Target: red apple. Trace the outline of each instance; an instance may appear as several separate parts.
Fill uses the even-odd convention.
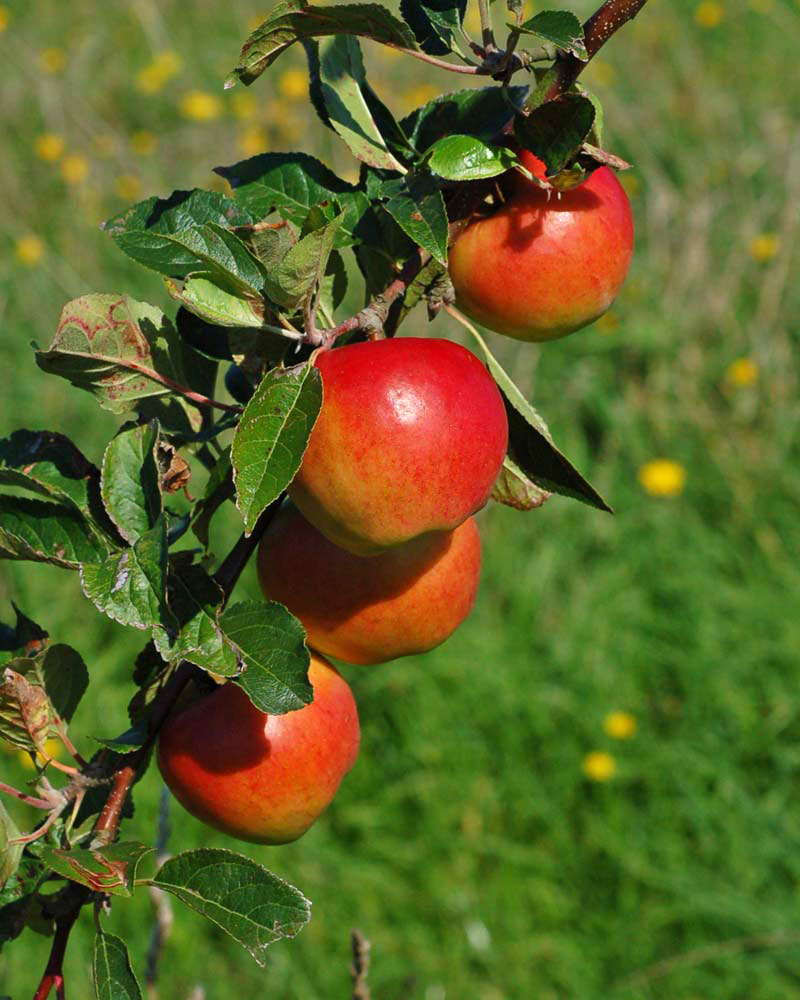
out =
[[[257,843],[276,844],[294,841],[308,829],[331,802],[344,775],[352,768],[358,753],[360,733],[356,704],[349,686],[331,664],[312,653],[309,678],[315,692],[312,704],[283,715],[266,715],[256,708],[240,686],[230,681],[169,719],[162,730],[158,745],[158,764],[165,783],[188,812],[211,826],[240,839]]]
[[[283,603],[305,626],[310,647],[353,664],[372,664],[432,649],[447,638],[470,613],[478,590],[481,556],[480,537],[472,516],[453,531],[424,535],[369,558],[356,555],[329,542],[290,504],[285,505],[267,529],[258,550],[258,578],[265,597]]]
[[[449,341],[426,338],[401,338],[356,344],[320,353],[315,360],[323,379],[323,404],[299,472],[289,489],[290,496],[307,519],[330,540],[356,554],[369,555],[432,531],[451,531],[487,502],[507,447],[507,420],[500,392],[483,364],[467,349]]]
[[[508,201],[488,218],[475,221],[458,237],[450,251],[449,272],[457,294],[457,305],[474,320],[499,333],[525,341],[544,341],[559,338],[590,324],[609,308],[626,278],[633,250],[633,221],[628,197],[613,172],[607,167],[599,167],[580,185],[562,192],[546,191],[520,175]],[[540,175],[541,160],[524,150],[519,157],[532,174]]]

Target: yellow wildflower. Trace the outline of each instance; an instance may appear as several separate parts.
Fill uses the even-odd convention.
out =
[[[289,100],[302,100],[306,98],[308,94],[308,78],[307,73],[298,68],[290,68],[281,75],[278,82],[278,88],[280,95]]]
[[[723,5],[715,0],[705,0],[696,7],[694,14],[695,21],[701,28],[711,29],[715,28],[723,21],[725,12]]]
[[[246,129],[241,133],[238,143],[241,153],[245,156],[254,156],[266,151],[269,143],[268,137],[266,132],[261,126],[255,125]]]
[[[590,780],[598,782],[604,782],[609,780],[614,777],[617,767],[615,758],[610,754],[604,751],[594,751],[589,753],[583,758],[582,765],[582,770],[585,776]]]
[[[780,240],[777,234],[770,232],[765,232],[754,237],[750,244],[749,250],[752,257],[759,262],[765,262],[776,256],[780,250]]]
[[[49,74],[56,74],[62,72],[66,64],[66,56],[62,48],[54,47],[49,47],[40,51],[38,58],[39,66],[42,71]]]
[[[605,718],[603,723],[603,727],[605,731],[611,738],[619,740],[625,740],[633,737],[637,728],[637,723],[635,717],[630,713],[623,711],[615,711],[608,714]]]
[[[130,144],[133,152],[141,156],[148,156],[154,153],[158,145],[158,139],[152,132],[145,130],[141,130],[132,134],[130,138]]]
[[[46,757],[37,752],[37,760],[39,765],[43,767],[47,760],[52,759],[59,759],[61,751],[61,742],[55,739],[48,739],[45,744],[45,749]],[[19,761],[25,769],[34,770],[34,765],[28,752],[20,750],[17,755]]]
[[[147,94],[154,94],[163,89],[164,85],[182,69],[182,61],[179,55],[171,50],[165,50],[156,54],[152,62],[138,72],[135,79],[135,85],[140,92]]]
[[[254,93],[240,90],[232,93],[230,99],[231,109],[235,118],[244,121],[251,119],[257,115],[259,103]]]
[[[10,21],[10,13],[8,9],[4,4],[0,8],[0,33],[6,30]]]
[[[162,50],[155,55],[153,63],[168,79],[180,72],[183,67],[183,61],[181,56],[174,50]]]
[[[751,385],[757,381],[759,373],[759,368],[757,363],[752,358],[744,357],[736,360],[731,363],[728,368],[725,375],[725,381],[730,385],[736,387],[743,387]]]
[[[86,157],[80,154],[70,154],[64,157],[61,166],[61,174],[66,183],[71,184],[77,184],[85,180],[89,172],[89,162]]]
[[[44,244],[40,238],[34,234],[29,234],[17,239],[15,246],[15,255],[18,261],[24,265],[29,266],[33,266],[39,262],[43,255],[45,250]]]
[[[222,111],[222,103],[219,97],[208,92],[194,90],[186,93],[181,99],[179,105],[180,110],[184,117],[192,121],[205,122],[217,119]]]
[[[130,174],[122,174],[115,179],[114,186],[117,194],[123,199],[129,201],[135,200],[138,196],[141,190],[141,181],[136,175]]]
[[[676,497],[683,491],[686,481],[686,470],[681,464],[669,459],[656,459],[641,466],[638,472],[638,479],[645,491],[652,496],[661,497]]]
[[[62,156],[64,149],[64,139],[59,135],[52,133],[42,133],[35,139],[34,148],[37,157],[47,162],[55,162]]]

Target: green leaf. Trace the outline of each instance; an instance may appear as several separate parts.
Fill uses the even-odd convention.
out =
[[[70,721],[89,683],[89,674],[81,655],[73,648],[66,644],[59,643],[46,647],[35,659],[36,671],[52,705],[60,717],[66,722]]]
[[[235,495],[229,446],[220,456],[212,470],[207,483],[204,495],[200,501],[196,504],[193,512],[192,531],[206,549],[209,544],[209,529],[211,520],[218,509],[227,499],[233,499]]]
[[[10,879],[17,871],[24,846],[24,844],[9,844],[9,840],[14,840],[20,836],[20,832],[0,800],[0,891],[4,888]]]
[[[142,996],[140,987],[132,968],[126,945],[119,937],[106,933],[98,933],[95,938],[93,957],[93,972],[96,1000],[141,1000]]]
[[[201,566],[187,565],[170,575],[168,582],[168,601],[170,609],[178,623],[178,634],[168,636],[163,629],[157,628],[153,630],[153,640],[161,656],[168,661],[185,659],[203,668],[226,676],[235,673],[239,665],[237,652],[226,639],[218,619],[218,610],[223,602],[222,591]]]
[[[154,422],[122,429],[107,446],[103,461],[101,493],[106,509],[124,539],[131,545],[154,526],[162,511],[162,500],[160,488],[160,475],[156,455],[159,436],[158,423]]]
[[[58,736],[59,717],[65,722],[69,721],[88,685],[88,673],[81,656],[72,648],[62,643],[46,648],[35,657],[20,657],[6,662],[0,689],[0,735],[19,749],[43,751],[48,736]]]
[[[535,485],[507,455],[494,486],[491,496],[493,500],[518,510],[530,510],[541,507],[551,494]]]
[[[284,0],[275,6],[265,21],[248,37],[242,49],[239,63],[226,82],[226,87],[232,86],[237,79],[248,85],[256,79],[291,45],[304,39],[334,35],[356,35],[398,47],[416,49],[416,42],[408,27],[396,18],[384,7],[378,4],[339,4],[332,6],[307,5],[301,0]]]
[[[518,115],[515,121],[514,134],[522,147],[531,151],[545,163],[548,175],[555,174],[564,168],[580,149],[592,130],[596,112],[590,99],[580,94],[568,93],[557,99],[540,105],[528,115]]]
[[[40,860],[28,852],[22,855],[17,870],[8,880],[4,888],[0,888],[0,946],[17,937],[28,926],[43,934],[52,934],[52,918],[43,916],[41,897],[37,896],[37,891],[49,873]]]
[[[373,116],[362,89],[366,84],[366,76],[360,47],[357,39],[351,36],[339,34],[319,45],[319,88],[331,127],[339,134],[355,157],[371,166],[405,173],[405,168],[389,150]]]
[[[237,289],[254,293],[259,289],[261,277],[259,269],[236,235],[230,232],[230,226],[252,224],[251,214],[221,193],[196,190],[190,191],[176,191],[167,199],[151,198],[134,206],[106,222],[103,227],[114,239],[121,250],[143,265],[173,278],[182,278],[193,272],[204,272]]]
[[[229,181],[234,190],[235,201],[256,218],[264,219],[275,211],[284,219],[299,227],[305,222],[310,208],[325,204],[331,220],[341,209],[345,216],[337,233],[335,246],[341,248],[360,242],[356,230],[369,209],[369,202],[364,193],[341,179],[320,161],[303,153],[265,153],[226,167],[215,167],[215,172]],[[271,240],[283,234],[275,230],[276,236],[267,236],[268,229],[260,234],[262,239]],[[279,254],[281,260],[288,248],[284,246]],[[260,248],[254,247],[256,254],[261,257]]]
[[[259,965],[265,966],[265,949],[277,940],[295,937],[310,920],[310,903],[298,890],[248,858],[230,851],[217,849],[200,849],[183,853],[166,861],[153,880],[153,884],[175,895],[183,902],[215,923],[246,948]]]
[[[449,135],[436,141],[429,151],[427,161],[432,172],[448,180],[467,181],[489,178],[505,172],[517,162],[517,157],[511,150],[468,135]]]
[[[400,122],[400,126],[408,136],[411,144],[422,153],[443,136],[459,134],[472,136],[487,141],[498,135],[513,117],[515,109],[521,106],[528,91],[527,87],[519,86],[509,87],[508,98],[500,85],[476,89],[463,90],[439,96],[414,111]]]
[[[598,96],[581,85],[576,85],[577,92],[586,97],[591,101],[595,109],[595,117],[592,130],[589,137],[594,146],[598,147],[602,147],[603,143],[604,123],[604,112],[603,105]]]
[[[500,389],[506,409],[509,425],[509,441],[508,454],[515,466],[537,486],[542,490],[571,497],[603,511],[612,512],[604,500],[553,444],[546,424],[493,356],[483,338],[475,329],[471,327],[471,332],[483,351],[490,371]]]
[[[166,581],[167,546],[165,520],[161,518],[151,530],[141,535],[134,545],[101,563],[85,563],[81,568],[80,578],[83,591],[99,610],[121,624],[146,629],[159,625],[174,625],[167,610],[165,597]]]
[[[322,405],[322,382],[318,371],[313,365],[305,364],[293,368],[272,370],[264,377],[244,411],[233,440],[231,454],[238,507],[244,519],[246,532],[251,532],[263,510],[279,496],[292,480],[300,466],[313,427]]]
[[[148,732],[146,720],[140,720],[137,724],[131,727],[117,737],[112,738],[90,737],[96,742],[119,754],[129,753],[141,748],[146,743]]]
[[[53,710],[45,691],[36,675],[34,661],[27,658],[18,658],[5,663],[0,686],[0,737],[16,748],[33,753],[38,751],[44,754],[46,742],[53,731],[55,724]]]
[[[232,357],[229,342],[229,331],[213,323],[207,322],[197,316],[185,308],[179,308],[175,318],[175,326],[181,341],[203,356],[215,361],[224,360],[231,361]],[[170,282],[165,282],[169,291]]]
[[[314,229],[292,246],[277,268],[269,275],[266,284],[267,293],[272,300],[290,311],[296,310],[316,291],[326,270],[328,261],[334,245],[336,233],[342,221],[341,215],[330,222]]]
[[[48,351],[36,351],[36,362],[42,370],[67,378],[74,385],[96,395],[101,406],[115,413],[122,413],[134,407],[140,400],[169,393],[171,389],[157,381],[158,375],[180,382],[183,375],[183,347],[171,323],[159,309],[123,295],[93,294],[73,300],[64,307],[56,335]]]
[[[401,0],[400,9],[403,16],[412,29],[419,45],[427,53],[437,55],[446,55],[452,51],[466,12],[466,0]]]
[[[173,192],[166,200],[153,197],[134,205],[103,223],[102,229],[115,239],[124,236],[147,230],[164,234],[176,234],[211,223],[224,228],[248,224],[254,221],[252,216],[243,208],[222,193],[198,189]]]
[[[102,508],[99,502],[99,471],[64,434],[45,431],[18,430],[5,439],[0,440],[0,484],[23,488],[60,502],[71,504],[91,521]]]
[[[448,220],[443,196],[435,181],[428,175],[414,174],[405,178],[402,188],[385,203],[385,209],[414,241],[430,253],[432,257],[444,265],[447,261],[448,231]]]
[[[130,258],[170,278],[202,277],[215,282],[230,292],[256,296],[263,283],[263,273],[256,260],[238,236],[230,231],[211,223],[172,235],[162,234],[150,231],[127,233],[115,238],[118,245]]]
[[[220,623],[227,638],[234,643],[241,654],[246,669],[235,678],[257,708],[268,714],[284,714],[310,704],[313,698],[313,691],[307,676],[310,659],[305,643],[305,632],[300,622],[281,605],[275,602],[262,603],[251,601],[230,606],[221,616]]]
[[[396,326],[403,322],[410,311],[425,299],[428,303],[429,318],[434,318],[446,298],[452,303],[454,295],[448,273],[445,267],[432,258],[414,278],[404,293],[401,308],[397,316]]]
[[[69,569],[77,569],[81,563],[98,561],[106,558],[108,550],[75,507],[15,496],[0,496],[0,558],[43,562]]]
[[[551,44],[558,49],[572,54],[582,61],[586,61],[588,57],[584,41],[583,27],[577,16],[570,11],[562,10],[546,10],[538,13],[520,25],[519,29],[523,34],[535,36],[543,42]]]
[[[262,300],[248,296],[226,291],[207,278],[189,277],[180,285],[169,279],[165,279],[165,285],[170,296],[193,314],[211,324],[225,327],[260,328],[265,320]]]
[[[88,887],[94,891],[129,898],[133,893],[137,867],[143,857],[153,852],[153,848],[137,842],[120,842],[95,850],[74,848],[64,849],[41,846],[41,858],[52,870],[63,877]]]

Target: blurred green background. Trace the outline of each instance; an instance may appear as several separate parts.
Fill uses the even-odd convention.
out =
[[[550,423],[555,439],[617,509],[613,518],[558,497],[529,515],[494,506],[480,516],[486,563],[479,602],[469,622],[443,647],[428,656],[345,672],[360,701],[363,754],[327,815],[295,846],[245,849],[314,900],[313,921],[297,940],[272,947],[266,971],[204,919],[180,907],[161,967],[160,998],[268,996],[274,1000],[348,997],[349,929],[358,925],[371,941],[373,1000],[584,1000],[769,1000],[800,995],[800,697],[798,374],[793,358],[800,326],[797,238],[800,213],[800,77],[792,74],[800,31],[800,4],[789,0],[652,3],[602,51],[583,78],[605,99],[608,146],[637,166],[624,176],[637,224],[637,252],[629,280],[612,312],[588,331],[542,348],[490,341]],[[22,426],[65,431],[97,462],[118,421],[78,391],[37,371],[28,342],[49,343],[64,301],[89,291],[123,291],[167,308],[160,280],[121,256],[97,224],[142,195],[217,184],[210,168],[267,149],[313,151],[349,179],[357,172],[345,148],[313,119],[300,51],[289,53],[250,90],[220,88],[245,36],[269,6],[238,0],[187,5],[173,0],[28,0],[0,6],[3,80],[0,247],[0,358],[4,367],[0,435]],[[0,619],[11,619],[11,600],[84,655],[94,680],[71,729],[80,747],[91,753],[90,737],[122,731],[139,634],[111,625],[81,596],[75,574],[29,563],[0,563]],[[399,114],[462,80],[366,44],[374,86]],[[21,1000],[33,994],[50,943],[28,930],[0,956],[0,991]],[[140,978],[153,920],[143,891],[131,902],[116,902],[105,925],[128,938]],[[70,945],[66,974],[71,998],[90,996],[91,917],[86,911]],[[161,783],[154,768],[136,789],[136,814],[125,836],[153,842]],[[170,848],[233,844],[173,807]],[[16,783],[30,776],[14,753],[0,755],[2,778]],[[450,319],[439,318],[432,332],[458,337]],[[254,595],[254,574],[247,573],[236,593]]]

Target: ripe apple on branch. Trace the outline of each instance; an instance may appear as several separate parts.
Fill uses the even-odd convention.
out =
[[[569,11],[543,11],[524,21],[518,0],[504,45],[498,46],[485,0],[479,0],[481,40],[465,32],[463,0],[401,0],[400,18],[378,4],[310,5],[303,0],[282,0],[247,40],[229,83],[253,84],[292,44],[303,44],[309,61],[309,96],[322,125],[338,135],[361,165],[358,184],[349,184],[306,152],[265,153],[217,170],[230,184],[230,195],[196,189],[140,202],[103,224],[118,248],[163,279],[163,309],[118,293],[85,295],[66,304],[50,347],[35,352],[39,368],[93,394],[102,408],[121,418],[98,466],[61,433],[17,430],[0,443],[0,532],[0,557],[41,562],[78,573],[83,593],[103,616],[142,631],[147,641],[133,668],[128,730],[116,736],[92,733],[100,747],[88,761],[76,748],[67,726],[90,678],[81,656],[22,613],[1,630],[4,672],[0,686],[0,738],[29,753],[38,770],[34,795],[0,782],[0,791],[41,811],[41,823],[24,834],[0,807],[0,925],[12,939],[31,926],[53,930],[52,948],[34,1000],[64,995],[63,959],[72,926],[88,903],[97,913],[94,971],[98,995],[142,996],[125,945],[100,924],[104,907],[146,885],[161,888],[208,916],[262,961],[270,942],[297,934],[310,918],[307,899],[248,856],[213,848],[180,852],[153,871],[149,846],[118,839],[135,784],[155,753],[164,780],[183,806],[206,823],[241,840],[280,844],[302,835],[329,806],[359,750],[359,720],[350,685],[322,654],[356,664],[373,664],[431,649],[452,634],[473,608],[480,574],[480,541],[474,516],[490,499],[530,512],[556,493],[608,511],[606,503],[556,446],[546,425],[464,314],[492,330],[527,342],[553,340],[589,324],[610,306],[628,271],[634,239],[629,204],[612,171],[628,165],[604,149],[598,101],[576,82],[586,63],[646,0],[609,0],[583,25]],[[366,80],[360,38],[460,75],[485,77],[488,86],[443,94],[398,121]],[[446,339],[396,336],[404,320],[423,302],[432,321],[442,310],[472,332],[477,353]],[[233,503],[243,526],[240,539],[223,559],[214,550],[217,513]],[[255,552],[263,600],[230,602],[238,580]],[[365,305],[353,315],[341,316],[349,280],[348,253],[358,266]],[[61,764],[45,753],[50,739],[60,740],[75,763]],[[229,398],[215,395],[221,362]],[[205,480],[186,489],[192,466]]]

